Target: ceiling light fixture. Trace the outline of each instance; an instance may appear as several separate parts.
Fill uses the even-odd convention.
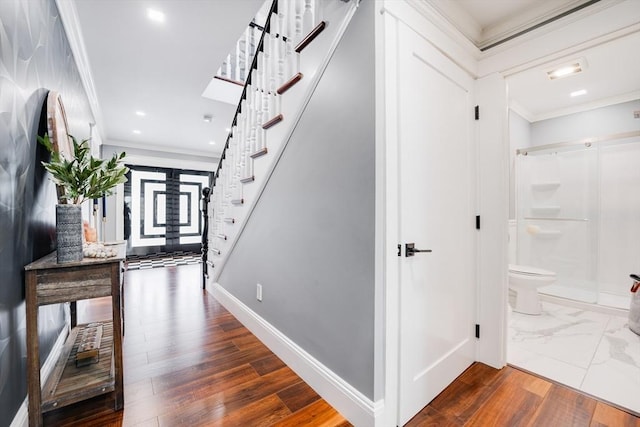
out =
[[[215,145],[217,143],[214,141],[209,141],[210,146],[211,145]]]
[[[213,117],[211,116],[213,115],[204,115],[203,117],[203,121],[209,123],[211,122]]]
[[[584,58],[580,58],[571,62],[560,65],[546,71],[548,78],[552,80],[565,77],[579,73],[586,69],[586,61]]]
[[[571,98],[572,97],[576,97],[581,96],[587,94],[587,90],[586,89],[582,89],[570,93]]]
[[[133,130],[133,133],[136,134],[141,134],[141,131],[139,130]]]
[[[231,131],[231,129],[230,128],[226,128],[225,130],[227,133]]]
[[[155,22],[162,23],[165,21],[165,15],[163,12],[149,8],[148,10],[147,8],[147,18]]]
[[[134,113],[138,116],[139,116],[143,117],[147,115],[146,114],[144,111],[137,111]]]

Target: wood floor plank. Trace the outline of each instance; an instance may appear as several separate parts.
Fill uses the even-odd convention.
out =
[[[491,368],[486,365],[480,364],[474,364],[461,375],[460,380],[453,383],[440,393],[430,404],[435,409],[452,419],[456,419],[460,421],[465,422],[470,419],[477,410],[487,401],[489,397],[495,391],[488,384],[496,385],[502,382],[508,376],[508,372]]]
[[[164,394],[170,397],[194,392],[194,390],[205,389],[207,393],[213,394],[218,393],[249,382],[260,377],[249,364],[239,366],[218,373],[202,374],[197,378],[191,378],[178,375],[170,379],[166,378],[152,380],[155,394]]]
[[[454,417],[441,413],[431,406],[430,405],[420,412],[407,423],[404,427],[459,427],[465,425],[462,421]]]
[[[212,394],[205,389],[194,390],[195,401],[176,410],[159,417],[160,426],[191,425],[200,425],[204,423],[211,423],[220,419],[230,413],[238,410],[270,395],[298,381],[299,377],[287,367],[273,373],[265,375],[218,393]]]
[[[262,358],[254,361],[249,364],[256,370],[259,375],[265,375],[269,373],[277,370],[286,366],[283,361],[273,354],[270,354]]]
[[[501,369],[497,369],[481,363],[474,363],[459,376],[458,380],[471,385],[482,385],[489,386],[500,380],[504,379],[504,378],[508,372]]]
[[[276,395],[269,395],[269,396],[249,404],[237,410],[231,412],[219,419],[209,425],[213,427],[218,426],[245,426],[250,427],[265,426],[270,426],[292,414],[286,406]]]
[[[477,411],[473,414],[465,426],[476,426],[480,427],[489,426],[507,426],[511,427],[522,426],[527,426],[537,411],[542,402],[543,398],[525,389],[520,385],[512,381],[504,381],[497,388]]]
[[[237,346],[240,350],[256,347],[254,346],[265,345],[260,341],[252,334],[245,335],[232,339],[233,344]]]
[[[589,427],[640,427],[640,418],[634,416],[626,412],[598,401]]]
[[[146,378],[137,382],[128,384],[124,391],[125,397],[125,401],[130,403],[142,399],[150,398],[154,393],[153,386],[151,378]]]
[[[286,418],[273,424],[274,426],[281,427],[294,427],[305,426],[328,427],[332,427],[338,425],[350,425],[349,423],[345,424],[346,420],[339,413],[332,411],[330,406],[325,400],[319,400],[310,405],[309,405]]]
[[[519,386],[526,390],[539,396],[545,398],[552,386],[552,382],[536,376],[532,375],[520,370],[508,366],[502,369],[508,374],[506,381]]]
[[[589,425],[596,407],[596,400],[565,387],[553,384],[547,397],[539,409],[535,417],[530,425],[535,426],[555,425],[580,427]]]
[[[278,396],[293,413],[315,402],[321,398],[309,385],[302,381],[297,383],[277,393]]]

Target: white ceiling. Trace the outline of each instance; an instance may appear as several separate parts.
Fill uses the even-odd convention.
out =
[[[515,34],[533,27],[559,15],[586,4],[593,0],[426,0],[452,23],[474,44],[479,48],[484,48]]]
[[[635,32],[560,59],[512,75],[507,78],[510,101],[513,108],[530,121],[535,121],[640,98],[640,32]],[[545,31],[550,31],[572,21],[577,15],[590,13],[616,5],[619,1],[603,0],[587,6],[588,0],[427,0],[476,46],[486,49],[484,55],[490,55],[495,47],[485,48],[516,34],[532,28],[530,35]],[[546,72],[555,66],[574,61],[581,58],[586,61],[587,69],[582,73],[556,80],[549,80]],[[536,29],[534,27],[556,16],[584,5],[580,12],[560,19],[552,25]],[[584,88],[588,94],[571,98],[570,93]],[[638,24],[640,22],[640,0],[631,0],[636,7]],[[523,38],[517,38],[508,43],[516,44]]]
[[[547,64],[529,69],[511,76],[507,79],[512,106],[519,113],[530,121],[536,121],[640,98],[640,32],[636,32]],[[579,59],[586,61],[586,69],[581,73],[554,80],[548,79],[546,71],[556,65],[572,62]],[[582,89],[586,90],[587,94],[572,98],[569,94]]]
[[[102,116],[104,143],[157,150],[176,151],[207,156],[219,156],[226,139],[226,128],[230,125],[236,106],[201,97],[221,63],[262,4],[264,0],[74,0]],[[636,33],[579,53],[587,60],[588,68],[583,74],[553,81],[546,79],[547,64],[510,76],[508,80],[512,103],[528,120],[536,120],[608,102],[621,101],[640,92],[640,35]],[[486,46],[581,4],[587,0],[426,0],[479,47]],[[149,7],[164,11],[167,20],[162,24],[151,22],[145,16]],[[586,96],[571,99],[568,93],[583,88],[589,92]],[[603,8],[618,1],[602,0],[595,6]],[[213,121],[207,124],[202,119],[205,114],[213,114]],[[140,118],[134,113],[140,109],[147,115]],[[640,23],[640,0],[630,0],[637,2]],[[492,47],[483,54],[490,54]]]
[[[226,140],[226,129],[230,124],[236,108],[232,105],[204,98],[201,95],[221,64],[262,4],[263,0],[141,0],[116,1],[110,0],[74,0],[103,119],[102,128],[107,144],[123,144],[151,149],[169,149],[211,156],[218,156]],[[146,18],[147,7],[165,12],[166,20],[160,24]],[[206,114],[214,115],[211,123],[205,123],[202,117]],[[140,109],[147,115],[141,118],[134,113]]]

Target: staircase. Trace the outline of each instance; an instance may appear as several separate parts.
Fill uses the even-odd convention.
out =
[[[284,149],[355,11],[360,0],[274,0],[258,43],[243,90],[222,155],[212,181],[207,214],[208,229],[203,239],[204,284],[209,285],[216,282]]]

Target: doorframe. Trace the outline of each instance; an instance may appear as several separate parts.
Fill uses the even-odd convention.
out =
[[[398,100],[396,60],[398,41],[398,25],[407,25],[460,67],[476,78],[480,52],[446,22],[428,4],[377,0],[376,43],[376,69],[376,257],[380,262],[376,264],[376,338],[375,349],[382,347],[383,353],[375,358],[374,398],[382,400],[382,412],[375,417],[375,426],[397,425],[399,413],[399,374],[400,354],[399,349],[400,324],[399,259],[396,252],[399,241],[398,181],[399,173],[397,136],[400,131],[398,124]],[[507,287],[506,276],[507,258],[508,179],[504,178],[504,192],[499,189],[485,196],[497,197],[504,206],[493,222],[496,226],[482,229],[475,258],[479,261],[483,250],[495,241],[504,241],[492,267],[504,272],[496,283],[494,277],[483,278],[491,269],[478,269],[476,300],[478,324],[499,325],[495,333],[486,333],[476,344],[476,360],[501,369],[506,363],[506,305]],[[487,165],[476,170],[480,183],[476,190],[477,210],[482,206],[480,187],[482,183],[493,181],[480,175],[487,171],[508,174],[507,164],[499,160],[496,165]],[[501,148],[506,134],[506,121],[497,126],[499,140],[495,141],[495,129],[485,141],[494,142]],[[480,140],[485,127],[476,126],[474,144]],[[492,207],[492,200],[486,199],[483,203]],[[500,76],[494,76],[493,84],[498,81]],[[503,228],[497,226],[503,217]],[[506,118],[507,105],[503,106]],[[481,99],[476,90],[476,99]]]

